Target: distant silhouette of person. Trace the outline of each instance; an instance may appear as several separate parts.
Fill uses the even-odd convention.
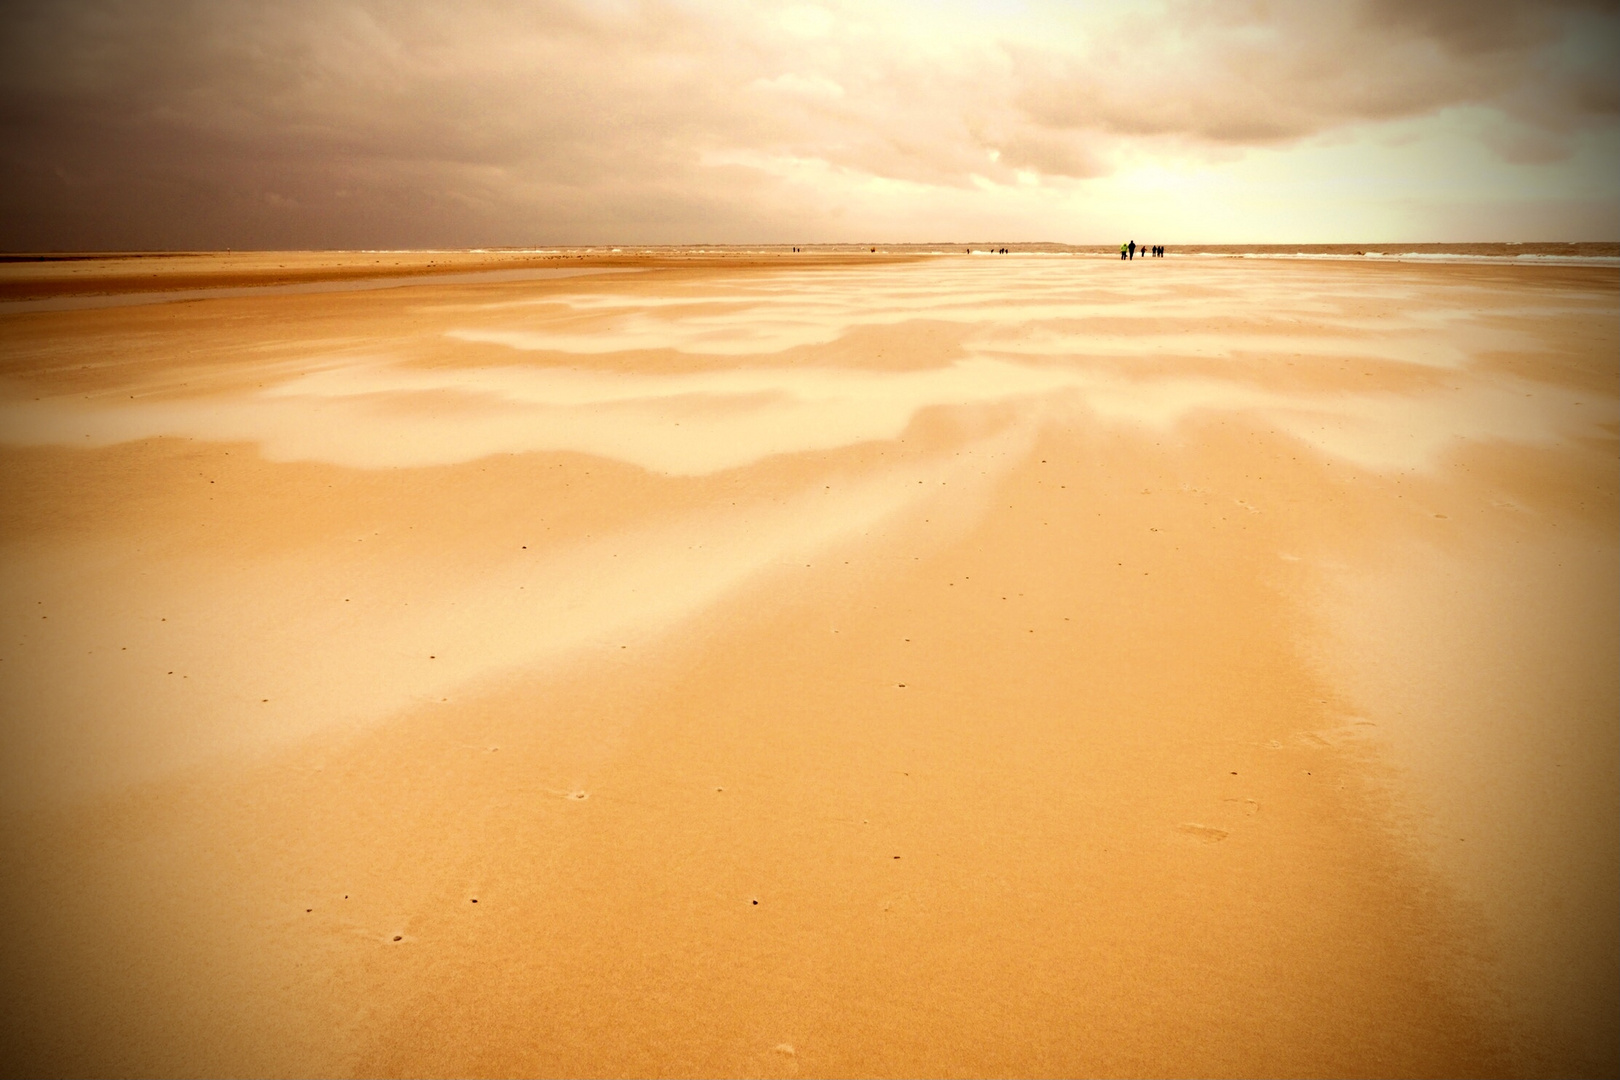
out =
[[[1129,258],[1133,260],[1137,249],[1137,246],[1134,240],[1130,240],[1128,244]]]
[[[1128,258],[1127,251],[1127,245],[1122,243],[1120,251],[1120,257],[1123,262]]]

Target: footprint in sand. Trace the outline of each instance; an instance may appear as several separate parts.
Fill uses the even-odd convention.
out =
[[[768,1050],[754,1055],[751,1073],[763,1077],[795,1077],[799,1075],[800,1070],[795,1047],[789,1043],[780,1043]]]
[[[1230,834],[1225,830],[1197,823],[1184,823],[1176,827],[1178,831],[1205,844],[1218,842],[1227,838]]]
[[[1295,739],[1304,745],[1313,748],[1335,748],[1367,738],[1371,735],[1371,729],[1378,727],[1376,723],[1361,717],[1352,716],[1347,718],[1347,722],[1337,727],[1320,729],[1296,733]]]

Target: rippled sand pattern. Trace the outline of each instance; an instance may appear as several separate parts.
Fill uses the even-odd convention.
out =
[[[8,1006],[22,1071],[476,1073],[1601,1072],[1616,1063],[1616,867],[1616,273],[1613,268],[1014,257],[872,261],[828,257],[521,280],[493,277],[350,292],[268,291],[164,304],[0,311],[0,455],[6,460],[0,634],[10,969],[40,990]]]
[[[255,381],[254,393],[205,394],[217,370],[198,371],[185,399],[141,394],[125,402],[54,400],[8,403],[0,421],[11,440],[92,446],[163,435],[257,442],[271,460],[311,460],[361,468],[459,463],[498,453],[576,450],[675,475],[711,473],[784,454],[897,438],[924,408],[1013,404],[1029,413],[1056,408],[1168,428],[1193,412],[1218,410],[1254,415],[1337,457],[1376,467],[1422,467],[1459,438],[1546,444],[1595,432],[1599,412],[1575,413],[1577,395],[1536,395],[1537,385],[1507,374],[1448,379],[1484,351],[1536,343],[1501,321],[1558,318],[1559,304],[1515,311],[1489,288],[1453,289],[1437,307],[1409,286],[1377,288],[1348,274],[1339,288],[1298,299],[1279,287],[1312,272],[1276,273],[1263,291],[1230,272],[1123,283],[1108,264],[1036,261],[987,267],[966,262],[751,276],[655,290],[609,282],[596,292],[562,292],[536,299],[417,306],[408,337],[307,343],[301,356],[258,365],[231,357],[228,378]],[[863,349],[860,331],[923,324],[937,336],[932,348]],[[1355,364],[1402,377],[1398,388],[1343,379]],[[1292,386],[1278,387],[1271,366],[1296,367]]]

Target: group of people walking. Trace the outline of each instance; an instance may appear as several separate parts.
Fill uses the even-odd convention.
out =
[[[1150,246],[1146,245],[1138,246],[1133,240],[1121,245],[1121,260],[1127,260],[1134,259],[1138,253],[1144,257],[1164,257],[1165,247],[1161,245]]]

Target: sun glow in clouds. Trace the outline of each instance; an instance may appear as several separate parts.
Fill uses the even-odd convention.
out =
[[[1611,8],[1584,4],[1144,3],[705,5],[474,6],[452,13],[427,4],[266,7],[63,4],[0,13],[0,55],[8,84],[4,142],[18,166],[0,179],[9,207],[0,242],[26,249],[361,247],[1018,239],[1100,244],[1148,234],[1172,243],[1611,240],[1620,232],[1619,19]]]

